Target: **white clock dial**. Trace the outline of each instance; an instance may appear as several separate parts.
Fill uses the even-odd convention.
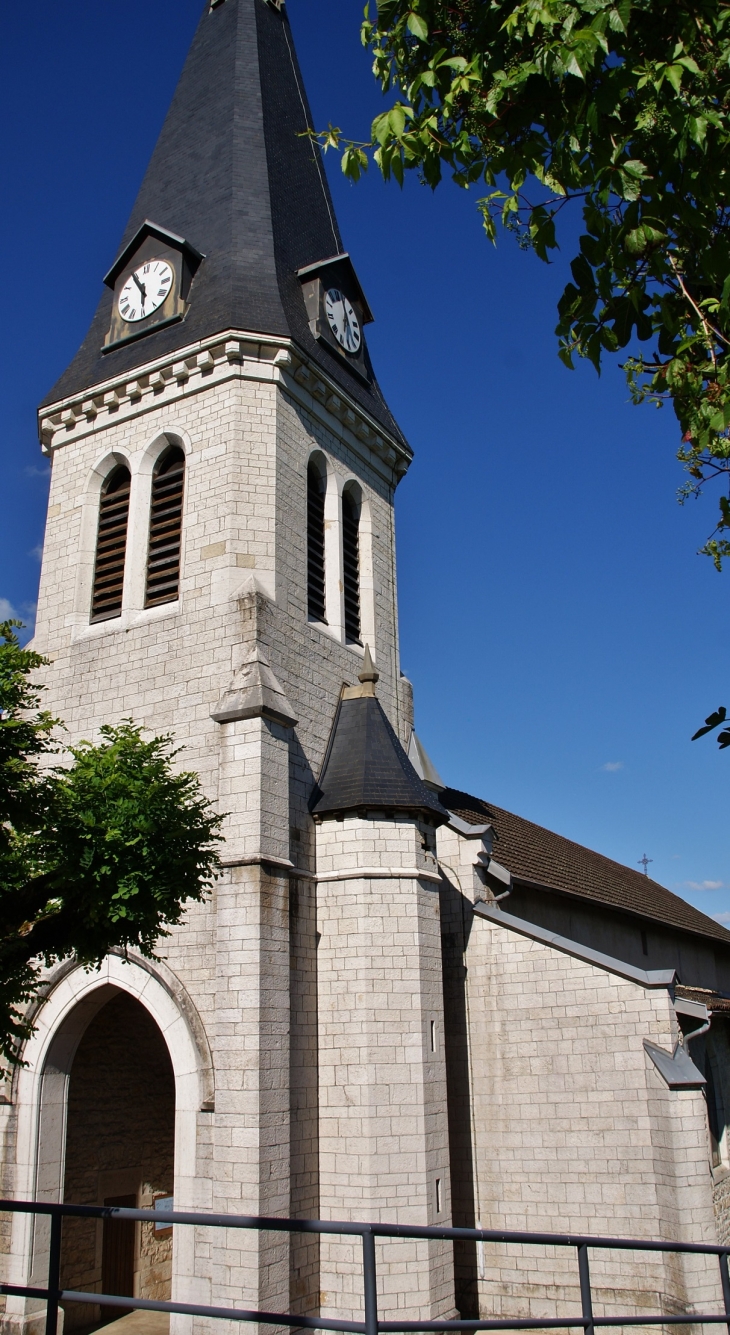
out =
[[[138,267],[126,281],[120,292],[118,300],[118,309],[123,319],[130,323],[138,322],[156,311],[163,303],[171,290],[173,281],[173,271],[170,265],[163,260],[152,260]]]
[[[361,344],[361,332],[359,322],[353,307],[345,295],[339,290],[334,288],[327,291],[325,295],[325,310],[329,324],[339,344],[348,352],[354,354],[358,352]]]

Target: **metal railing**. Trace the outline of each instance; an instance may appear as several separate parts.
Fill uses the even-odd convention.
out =
[[[467,1228],[288,1219],[187,1212],[0,1200],[0,1212],[51,1216],[47,1287],[0,1284],[0,1294],[46,1300],[45,1335],[57,1335],[59,1303],[65,1301],[128,1309],[154,1311],[304,1329],[344,1332],[348,1335],[389,1335],[412,1332],[553,1330],[573,1327],[591,1335],[600,1327],[671,1325],[726,1325],[730,1335],[730,1276],[728,1270],[729,1246],[669,1242],[584,1235],[472,1229]],[[294,1314],[223,1307],[60,1289],[62,1220],[79,1217],[153,1222],[159,1224],[360,1237],[362,1242],[364,1321],[352,1321]],[[582,1315],[547,1318],[438,1319],[428,1321],[378,1320],[375,1238],[459,1241],[546,1246],[572,1249],[576,1252]],[[713,1256],[718,1258],[724,1312],[594,1316],[588,1249],[636,1251]]]

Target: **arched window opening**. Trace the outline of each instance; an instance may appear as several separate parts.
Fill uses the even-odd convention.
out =
[[[183,494],[184,488],[185,458],[180,446],[172,446],[159,458],[153,474],[145,600],[145,606],[150,607],[177,600],[179,593]]]
[[[704,1070],[706,1081],[705,1093],[706,1099],[711,1152],[712,1167],[719,1167],[722,1163],[723,1142],[725,1130],[725,1112],[719,1079],[715,1064],[710,1052],[706,1048]]]
[[[131,478],[127,465],[119,465],[108,476],[101,491],[92,598],[91,622],[98,622],[117,617],[121,615],[130,498]]]
[[[359,539],[360,507],[358,499],[349,488],[344,491],[342,499],[343,567],[345,639],[347,643],[361,644],[360,577],[360,560]]]
[[[314,462],[310,462],[307,471],[307,576],[308,616],[312,619],[326,624],[325,579],[325,536],[324,513],[326,481],[324,475]]]

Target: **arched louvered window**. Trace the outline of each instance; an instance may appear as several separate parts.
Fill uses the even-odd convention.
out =
[[[91,621],[98,622],[117,617],[121,615],[130,496],[131,479],[129,469],[123,464],[112,470],[101,490],[92,598]]]
[[[150,607],[177,600],[179,592],[183,494],[184,490],[185,460],[183,450],[178,446],[171,446],[158,460],[153,474],[146,583],[145,607]]]
[[[358,498],[349,487],[342,493],[343,568],[345,637],[348,643],[361,643],[360,590],[360,563],[359,540],[360,506]]]
[[[307,471],[307,581],[308,615],[312,619],[326,624],[325,579],[325,536],[324,513],[326,478],[314,462],[310,462]]]

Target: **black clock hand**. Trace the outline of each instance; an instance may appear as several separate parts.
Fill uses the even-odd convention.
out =
[[[132,277],[141,294],[142,300],[142,309],[144,313],[144,306],[146,299],[146,285],[142,284],[135,273],[133,273]]]
[[[343,295],[342,302],[342,307],[345,324],[345,329],[344,331],[346,338],[350,331],[350,323],[349,316],[347,311],[346,302]]]

